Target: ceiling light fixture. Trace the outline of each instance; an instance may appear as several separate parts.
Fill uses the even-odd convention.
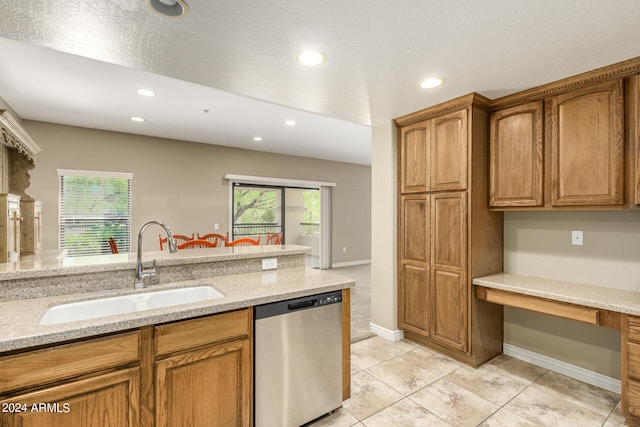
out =
[[[139,89],[138,88],[137,93],[143,96],[150,97],[151,97],[155,96],[155,92],[151,90],[147,89]]]
[[[131,115],[130,120],[137,122],[144,122],[145,120],[144,118],[136,116],[132,116]]]
[[[255,137],[254,136],[253,141],[257,142],[261,142],[262,141],[262,137]]]
[[[166,17],[175,18],[182,18],[186,16],[189,12],[189,8],[184,0],[145,0],[149,8],[156,13]]]
[[[311,50],[309,51],[305,51],[300,53],[297,57],[298,62],[306,66],[316,66],[320,65],[326,61],[326,56],[323,52]]]
[[[287,126],[293,126],[297,123],[293,120],[285,120],[284,123]]]
[[[440,86],[444,81],[443,79],[437,78],[428,78],[419,82],[418,86],[424,89],[434,88]]]

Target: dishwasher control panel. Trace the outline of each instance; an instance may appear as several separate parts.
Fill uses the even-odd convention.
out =
[[[342,302],[342,295],[332,295],[330,296],[322,297],[317,300],[317,304],[320,306],[325,305],[338,303]]]

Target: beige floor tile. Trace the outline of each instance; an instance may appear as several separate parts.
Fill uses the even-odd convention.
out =
[[[376,336],[372,338],[357,342],[351,345],[351,362],[362,369],[366,369],[404,353],[408,352],[414,349],[415,345],[406,341],[390,342]]]
[[[413,350],[402,355],[401,357],[425,369],[439,377],[442,377],[464,366],[463,364],[444,355],[419,346]]]
[[[503,407],[506,409],[541,426],[550,427],[565,427],[570,426],[591,427],[601,426],[607,417],[584,408],[557,396],[551,393],[545,392],[544,388],[538,387],[530,386]]]
[[[505,409],[501,409],[489,418],[477,427],[540,427],[539,425],[509,411]]]
[[[621,411],[621,402],[619,402],[613,410],[607,419],[603,427],[619,427],[625,425],[625,418]]]
[[[365,371],[362,371],[351,376],[351,398],[343,403],[343,408],[360,421],[394,403],[403,397],[400,393],[394,390]]]
[[[340,408],[332,414],[324,417],[317,421],[308,425],[308,427],[350,427],[359,424],[359,420],[352,415],[344,408]]]
[[[353,374],[361,371],[362,369],[352,363],[351,364],[351,374]]]
[[[436,375],[400,357],[396,357],[372,367],[366,370],[372,375],[402,394],[406,396],[430,384],[439,379]]]
[[[408,399],[404,399],[365,419],[363,422],[367,427],[429,427],[452,427],[447,423],[421,406]]]
[[[608,416],[620,400],[620,395],[586,383],[577,380],[555,372],[549,371],[535,382],[532,387],[542,387],[546,392],[554,394],[577,405],[605,416]]]
[[[501,408],[498,406],[454,384],[449,382],[445,379],[441,379],[411,395],[410,399],[422,406],[450,424],[457,427],[475,427]]]
[[[489,401],[501,406],[505,404],[526,388],[526,384],[516,381],[512,377],[504,375],[495,370],[481,367],[477,369],[465,366],[446,376],[446,380],[463,388]]]
[[[525,384],[531,384],[547,372],[547,369],[533,365],[524,361],[516,359],[512,357],[504,355],[500,355],[482,366],[484,367],[495,370],[504,375],[512,377],[512,378]]]

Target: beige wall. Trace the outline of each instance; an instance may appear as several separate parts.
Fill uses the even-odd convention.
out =
[[[371,287],[372,300],[371,317],[371,322],[375,325],[394,332],[397,328],[397,293],[396,288],[397,278],[396,274],[397,218],[397,203],[396,129],[394,124],[390,121],[373,126],[372,131],[372,187],[374,191],[372,195],[372,234],[376,237],[372,240]]]
[[[45,249],[58,248],[58,184],[56,168],[132,172],[132,228],[134,235],[145,220],[158,219],[167,223],[175,234],[212,231],[214,223],[218,223],[222,232],[229,229],[229,184],[223,177],[226,173],[304,180],[335,182],[333,197],[333,263],[370,260],[371,167],[366,166],[274,154],[233,148],[67,126],[24,120],[22,125],[43,150],[36,158],[36,168],[32,171],[31,185],[26,193],[43,202],[43,243]],[[144,247],[157,249],[157,235],[162,229],[145,232]],[[342,252],[342,247],[347,247],[347,253]],[[134,236],[132,246],[136,244]]]
[[[630,290],[640,291],[640,211],[613,212],[506,212],[504,226],[504,270],[507,272]],[[505,342],[616,378],[620,378],[620,331],[613,330],[512,308],[505,308]],[[583,230],[584,246],[571,246],[571,230]]]

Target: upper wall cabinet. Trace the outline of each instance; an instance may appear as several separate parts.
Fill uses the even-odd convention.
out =
[[[401,173],[400,177],[402,193],[417,193],[431,191],[464,190],[467,185],[467,110],[458,111],[402,128],[400,140]]]
[[[541,100],[497,111],[491,115],[490,130],[490,204],[494,207],[512,207],[517,206],[534,207],[543,205],[543,104]]]
[[[621,79],[553,97],[551,103],[551,206],[614,206],[623,204],[624,176],[624,135],[623,84]]]
[[[490,121],[490,207],[501,210],[518,209],[619,209],[628,208],[640,199],[640,183],[635,159],[638,141],[638,77],[626,74],[640,67],[640,59],[626,67],[611,66],[494,101]],[[610,78],[619,74],[620,78]]]

